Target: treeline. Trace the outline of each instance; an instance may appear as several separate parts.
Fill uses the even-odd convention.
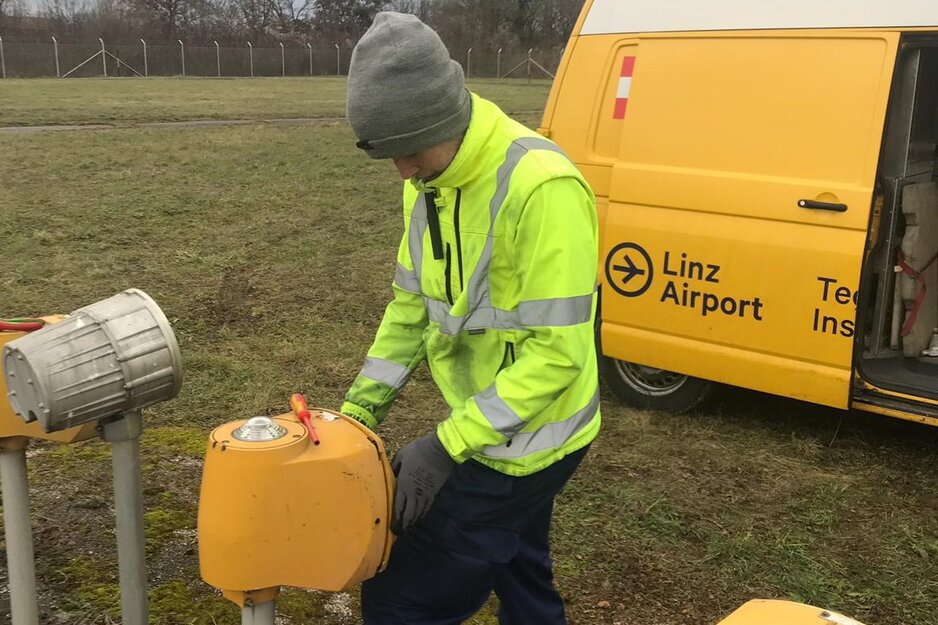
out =
[[[470,47],[480,49],[556,48],[564,45],[583,5],[581,0],[0,0],[0,36],[21,42],[48,41],[53,35],[60,41],[89,42],[101,37],[112,43],[136,42],[142,37],[154,42],[182,39],[195,43],[217,41],[224,45],[239,44],[249,40],[255,44],[316,41],[352,45],[367,28],[378,10],[395,10],[414,14],[435,28],[454,53],[460,54]]]

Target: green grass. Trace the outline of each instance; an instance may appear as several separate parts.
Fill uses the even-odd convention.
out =
[[[198,128],[137,127],[68,133],[0,134],[0,171],[0,317],[67,312],[131,286],[144,289],[164,308],[174,326],[185,360],[185,382],[179,398],[147,411],[142,445],[153,624],[238,624],[238,611],[200,581],[192,527],[197,507],[201,455],[210,429],[231,419],[286,411],[289,393],[302,390],[314,405],[337,406],[361,363],[390,292],[396,244],[400,234],[399,181],[391,165],[359,155],[344,124],[293,127],[266,125]],[[711,624],[751,598],[787,598],[830,607],[872,625],[937,624],[938,500],[938,430],[879,417],[847,414],[752,393],[734,392],[714,409],[691,417],[634,412],[604,395],[604,430],[578,474],[558,500],[553,537],[557,577],[573,625]],[[116,556],[112,531],[109,454],[106,445],[90,442],[68,447],[39,446],[30,461],[43,614],[63,610],[72,622],[102,622],[103,614],[115,615]],[[391,450],[429,428],[446,410],[425,370],[418,372],[380,432]],[[281,613],[295,623],[354,624],[355,592],[336,596],[290,590],[280,600]],[[150,94],[154,101],[171,101],[179,116],[199,117],[199,102],[182,100],[176,87],[221,89],[294,88],[276,81],[158,81],[168,92]],[[523,112],[542,106],[542,91],[521,87],[504,98]],[[41,123],[88,119],[84,111],[61,108]],[[494,602],[472,621],[476,625],[493,623]],[[103,82],[107,87],[144,84],[129,80]],[[40,83],[86,86],[85,80]],[[132,120],[152,119],[138,110]]]
[[[0,93],[0,127],[15,126],[152,123],[197,120],[265,120],[291,118],[326,118],[345,117],[345,79],[334,77],[310,78],[202,79],[162,78],[132,79],[9,79],[4,81]],[[468,87],[513,113],[541,111],[546,101],[550,85],[549,81],[537,80],[529,87],[523,80],[500,80],[471,80]]]

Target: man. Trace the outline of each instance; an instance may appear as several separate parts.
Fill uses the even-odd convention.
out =
[[[398,536],[386,571],[362,586],[362,608],[365,625],[446,624],[462,622],[480,608],[494,589],[501,603],[500,624],[555,625],[565,623],[563,603],[553,585],[548,536],[554,497],[574,472],[601,426],[593,329],[597,259],[597,219],[592,192],[574,166],[555,145],[505,116],[494,104],[467,92],[461,67],[452,60],[437,34],[413,16],[381,12],[353,52],[348,82],[348,119],[366,155],[392,160],[404,180],[404,234],[398,251],[393,300],[388,306],[364,366],[347,395],[341,411],[375,429],[414,370],[424,359],[452,411],[433,431],[403,447],[392,463],[397,479],[392,528]]]

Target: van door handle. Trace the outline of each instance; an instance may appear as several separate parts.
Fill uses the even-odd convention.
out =
[[[825,210],[837,212],[846,212],[848,208],[847,204],[838,203],[820,202],[822,201],[800,199],[798,202],[798,206],[804,208],[820,210]]]

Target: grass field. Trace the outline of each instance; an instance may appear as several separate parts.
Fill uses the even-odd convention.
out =
[[[54,80],[8,79],[0,86],[0,127],[75,124],[125,124],[203,120],[255,120],[344,117],[345,111],[345,78],[312,78],[198,79],[159,78],[141,79],[78,79]],[[507,111],[514,113],[541,112],[551,84],[539,79],[529,86],[522,80],[476,80],[469,83],[473,90],[495,101]]]
[[[302,390],[314,404],[336,407],[361,364],[390,292],[397,240],[400,235],[399,182],[391,165],[362,157],[343,123],[289,127],[265,124],[216,127],[124,127],[113,129],[0,135],[0,317],[66,312],[133,286],[154,296],[172,320],[185,358],[185,382],[180,398],[147,411],[143,447],[152,624],[157,625],[233,625],[240,622],[237,609],[199,581],[194,528],[203,445],[210,428],[234,418],[285,412],[289,393]],[[938,430],[882,417],[840,412],[743,391],[727,391],[719,403],[701,414],[678,416],[634,411],[603,394],[604,429],[586,461],[558,502],[553,535],[557,578],[573,625],[710,625],[750,598],[787,598],[832,608],[872,625],[938,624]],[[105,624],[117,619],[117,560],[112,527],[109,450],[99,442],[63,447],[36,445],[30,453],[30,475],[44,624]],[[208,118],[330,117],[340,114],[344,87],[333,80],[13,81],[0,85],[0,125],[158,121]],[[392,451],[446,414],[427,373],[419,372],[379,432]],[[284,623],[346,625],[357,622],[356,592],[328,595],[292,590],[278,604]],[[546,86],[481,84],[477,87],[532,124],[546,97]],[[64,85],[94,96],[39,101]],[[4,566],[0,566],[0,624],[9,623]],[[494,603],[472,620],[475,625],[495,624]],[[305,94],[328,93],[318,104]]]

